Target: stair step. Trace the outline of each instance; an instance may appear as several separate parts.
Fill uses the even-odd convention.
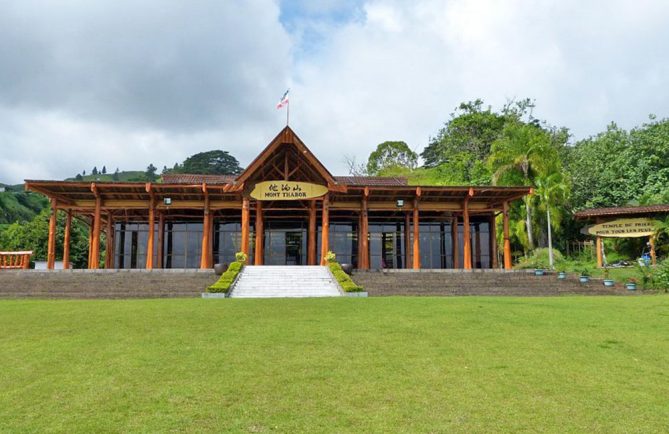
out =
[[[327,268],[323,266],[245,266],[242,271],[232,291],[230,296],[234,298],[268,298],[291,297],[299,298],[308,297],[328,297],[341,295],[339,287]]]

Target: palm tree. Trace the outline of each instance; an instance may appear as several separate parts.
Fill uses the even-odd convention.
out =
[[[566,200],[569,194],[570,186],[568,181],[560,170],[556,170],[546,176],[540,176],[535,179],[536,189],[536,194],[540,201],[539,206],[540,209],[545,209],[547,220],[548,249],[549,255],[549,265],[551,269],[555,268],[552,247],[552,226],[559,227],[562,215],[563,206],[561,206]],[[552,213],[555,218],[551,219]]]
[[[489,161],[493,175],[493,185],[516,184],[520,181],[524,185],[530,186],[534,184],[534,178],[543,168],[554,164],[558,157],[557,153],[554,148],[550,146],[550,138],[547,132],[533,124],[525,124],[518,121],[508,123],[505,127],[500,138],[493,143],[491,155]],[[531,198],[527,195],[524,199],[526,211],[526,225],[528,244],[530,250],[534,250],[534,244],[532,224]]]

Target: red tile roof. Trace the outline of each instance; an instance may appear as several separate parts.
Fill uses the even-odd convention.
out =
[[[231,175],[211,175],[189,174],[166,174],[162,176],[164,184],[199,184],[203,183],[216,184],[227,184],[233,182],[237,176]],[[357,176],[336,176],[335,179],[337,183],[350,186],[408,186],[407,179],[402,177]]]
[[[597,208],[582,210],[574,214],[577,219],[584,219],[593,217],[608,216],[615,216],[638,215],[648,214],[669,213],[669,204],[664,204],[660,205],[638,206],[619,207]]]

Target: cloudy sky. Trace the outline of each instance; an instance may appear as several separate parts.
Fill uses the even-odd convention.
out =
[[[285,89],[291,87],[291,126],[334,174],[346,174],[345,154],[363,160],[377,144],[386,140],[403,140],[419,152],[461,101],[479,98],[496,108],[511,98],[535,98],[535,116],[571,129],[575,140],[599,132],[612,120],[627,128],[643,123],[651,113],[669,117],[669,0],[455,0],[427,1],[297,0],[191,0],[0,0],[0,182],[17,183],[25,178],[60,179],[103,164],[110,170],[143,170],[150,162],[161,169],[200,151],[219,149],[229,150],[243,165],[249,162],[285,124],[285,113],[274,108]]]

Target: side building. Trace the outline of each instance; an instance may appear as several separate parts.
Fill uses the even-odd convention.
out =
[[[323,263],[326,252],[333,251],[341,263],[350,263],[357,269],[406,268],[419,269],[460,268],[467,269],[498,268],[495,235],[496,216],[501,213],[504,227],[503,268],[511,268],[508,213],[509,203],[531,193],[530,187],[465,187],[409,186],[405,178],[387,177],[333,176],[310,151],[290,127],[285,127],[239,176],[166,174],[160,183],[115,182],[103,183],[25,180],[26,189],[44,194],[50,199],[52,212],[49,230],[47,267],[53,269],[56,257],[56,214],[61,211],[67,214],[62,256],[65,269],[69,267],[69,236],[72,218],[82,219],[90,225],[88,268],[211,268],[214,263],[230,263],[238,251],[246,252],[252,265],[311,265]],[[105,263],[101,263],[101,233],[108,239]]]

